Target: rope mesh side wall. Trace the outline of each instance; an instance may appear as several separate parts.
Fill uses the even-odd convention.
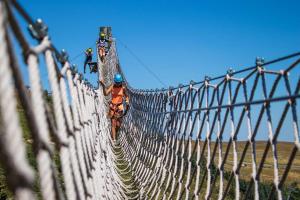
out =
[[[0,5],[0,43],[1,41],[0,50],[0,75],[1,79],[0,84],[1,128],[0,139],[1,145],[1,160],[6,160],[6,169],[12,171],[8,175],[9,182],[9,186],[12,188],[16,198],[19,199],[36,199],[32,191],[34,176],[33,171],[30,167],[26,158],[25,150],[25,146],[22,140],[22,133],[18,119],[16,107],[17,103],[14,97],[14,89],[12,85],[13,76],[12,72],[10,68],[10,61],[9,59],[6,40],[7,36],[7,23],[5,6],[1,0]],[[17,149],[18,154],[14,154]],[[18,180],[18,182],[12,181],[14,180]]]
[[[204,81],[167,90],[135,90],[128,85],[131,102],[130,111],[123,121],[120,137],[121,144],[124,155],[135,178],[135,182],[139,185],[140,198],[171,199],[224,199],[228,198],[243,199],[253,198],[280,199],[287,198],[287,194],[285,184],[289,171],[296,171],[291,164],[299,159],[299,122],[298,117],[299,109],[296,103],[299,99],[299,55],[294,55],[272,62],[268,66],[258,59],[255,67],[249,68],[236,75],[235,71],[229,70],[226,75],[216,79],[206,77]],[[279,137],[291,142],[287,157],[283,163],[278,156],[278,145],[282,151]],[[106,68],[113,74],[122,69]],[[270,178],[265,174],[265,169],[272,172]],[[266,195],[261,191],[270,185]],[[294,134],[285,135],[286,131]],[[264,179],[271,179],[268,184]],[[280,65],[281,69],[276,70]]]
[[[106,113],[105,100],[101,90],[94,90],[88,82],[83,81],[80,75],[71,68],[67,60],[63,58],[63,53],[59,53],[52,44],[47,35],[40,36],[43,27],[38,27],[39,24],[30,24],[39,42],[37,46],[30,47],[19,26],[13,12],[21,12],[21,16],[27,14],[15,3],[0,1],[0,35],[1,45],[0,49],[1,65],[0,73],[1,79],[0,87],[1,145],[1,160],[9,160],[1,163],[7,170],[7,179],[11,190],[14,194],[15,199],[35,199],[34,178],[33,168],[28,163],[25,150],[25,142],[22,138],[22,130],[16,108],[21,106],[24,111],[33,140],[34,156],[37,162],[38,180],[40,191],[43,199],[123,199],[124,195],[120,187],[120,182],[115,171],[112,166],[114,166],[113,160],[107,158],[113,157],[109,144],[110,130]],[[13,39],[18,42],[25,58],[29,77],[30,89],[26,91],[22,75],[14,52],[11,43]],[[46,101],[43,94],[44,89],[41,83],[40,66],[38,58],[45,61],[51,94],[51,102]],[[16,11],[13,6],[17,6]],[[12,87],[14,82],[16,87]],[[17,98],[21,100],[19,104]],[[26,16],[25,20],[30,19]]]
[[[130,89],[131,105],[130,111],[123,121],[123,127],[121,131],[121,145],[126,159],[138,185],[142,197],[162,198],[166,199],[213,198],[224,199],[230,195],[237,199],[244,198],[263,198],[259,188],[265,187],[261,179],[266,178],[262,172],[265,165],[273,168],[273,185],[265,198],[271,199],[275,196],[279,199],[283,198],[282,189],[291,164],[298,156],[298,137],[299,133],[296,102],[299,97],[299,79],[297,75],[299,71],[299,58],[297,54],[275,61],[270,61],[268,66],[257,61],[257,65],[239,73],[229,70],[226,75],[216,79],[206,77],[204,81],[196,84],[192,82],[187,86],[180,86],[174,89],[155,91],[145,91],[133,89],[127,84]],[[279,165],[277,147],[278,137],[283,134],[282,126],[294,133],[289,135],[289,141],[295,141],[288,162]],[[105,74],[109,74],[107,82],[111,84],[113,73],[122,72],[117,59],[110,54]],[[281,114],[276,116],[276,124],[272,123],[271,116],[279,107]],[[271,70],[284,63],[287,67],[282,70]],[[263,154],[257,155],[257,145],[257,141]],[[251,169],[251,173],[243,174],[245,170]],[[289,65],[285,62],[293,62]],[[217,195],[212,191],[217,191]],[[115,47],[113,43],[113,51]]]
[[[224,199],[228,198],[243,199],[253,198],[282,199],[287,197],[285,184],[289,171],[295,172],[291,164],[299,159],[299,131],[297,113],[299,109],[296,103],[299,98],[299,53],[264,64],[261,60],[257,60],[256,66],[237,72],[229,70],[226,75],[215,78],[206,77],[204,81],[197,83],[191,82],[190,85],[156,91],[151,90],[145,91],[132,89],[127,82],[131,103],[131,108],[128,114],[124,119],[120,135],[121,154],[114,152],[118,157],[112,156],[118,165],[119,155],[127,161],[128,165],[125,169],[117,171],[120,175],[131,173],[134,178],[134,183],[138,185],[138,194],[135,198],[176,199]],[[102,71],[107,86],[112,83],[113,76],[116,72],[123,73],[116,55],[115,43],[113,43]],[[278,145],[280,135],[285,140],[292,141],[289,147],[287,162],[279,162],[278,151]],[[271,173],[271,177],[263,172],[266,167]],[[294,133],[283,136],[286,130]],[[123,183],[130,180],[120,178]],[[272,179],[266,184],[265,179]],[[276,71],[277,66],[282,68]],[[127,186],[125,193],[129,191]],[[267,192],[262,193],[267,188]],[[282,69],[283,65],[287,66]]]

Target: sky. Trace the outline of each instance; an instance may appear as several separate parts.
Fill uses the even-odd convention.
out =
[[[53,42],[58,49],[66,49],[70,55],[71,61],[79,66],[79,71],[83,71],[83,54],[75,60],[71,60],[90,46],[95,48],[95,42],[98,35],[98,26],[111,26],[116,42],[121,65],[128,81],[134,88],[158,88],[172,86],[176,86],[180,83],[187,83],[191,80],[200,81],[207,75],[211,77],[226,73],[229,68],[238,69],[254,65],[256,56],[261,56],[268,60],[296,52],[300,50],[300,16],[298,12],[300,1],[292,0],[287,1],[269,0],[236,1],[168,0],[135,1],[131,0],[124,1],[118,0],[109,1],[95,0],[84,1],[74,0],[20,0],[21,5],[30,13],[33,18],[42,18],[49,28],[49,33]],[[130,54],[128,48],[149,68],[160,78],[164,85],[155,79],[144,67],[140,62]],[[96,76],[87,74],[87,78],[95,81]]]
[[[249,1],[223,1],[163,0],[159,1],[155,0],[148,1],[144,0],[135,1],[129,0],[125,1],[117,0],[111,1],[91,0],[87,1],[71,0],[32,0],[28,1],[19,0],[20,3],[34,19],[42,18],[49,28],[49,34],[53,43],[57,49],[66,49],[70,56],[71,62],[78,65],[79,71],[83,72],[84,50],[90,47],[95,49],[99,26],[111,26],[116,43],[121,66],[130,85],[135,88],[146,89],[152,89],[179,85],[188,83],[192,80],[197,81],[203,80],[205,76],[214,77],[225,74],[229,68],[237,70],[254,65],[256,56],[263,57],[267,61],[300,51],[300,16],[298,11],[300,1],[255,0]],[[294,141],[291,114],[285,124],[279,137],[280,140]],[[40,67],[43,85],[45,89],[49,89],[49,84],[46,77],[47,73],[43,59],[40,59]],[[21,64],[21,69],[26,83],[28,83],[27,67],[22,62],[20,48],[15,47],[15,51]],[[264,122],[256,138],[266,140],[268,136],[266,132],[267,126]],[[296,83],[299,78],[299,69],[291,75],[293,89]],[[272,113],[282,113],[283,104],[272,106]],[[96,85],[97,74],[85,74],[86,78]],[[276,70],[287,68],[287,63],[280,63],[275,66]],[[241,128],[241,139],[247,139],[247,130]],[[24,31],[28,35],[26,28],[27,24],[17,16]],[[278,91],[280,95],[285,93],[284,84],[280,84]],[[162,82],[156,80],[154,76],[146,70],[145,66],[157,75]],[[277,125],[280,115],[274,114],[273,121]],[[257,118],[258,110],[253,112],[252,118]],[[269,86],[273,80],[268,78]],[[30,39],[31,45],[36,43]]]

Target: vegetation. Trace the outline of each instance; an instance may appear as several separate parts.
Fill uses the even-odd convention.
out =
[[[298,152],[288,176],[282,189],[284,199],[295,200],[300,198],[300,179],[298,178],[300,175],[299,168],[300,156]],[[266,163],[261,175],[261,179],[259,185],[259,192],[261,199],[266,199],[270,193],[272,189],[273,183],[273,158],[270,149],[265,162]],[[251,157],[250,150],[248,150],[244,162],[249,164],[247,165],[243,165],[240,171],[239,180],[241,196],[244,197],[251,181],[251,172],[252,168],[251,161]],[[286,166],[291,150],[294,144],[287,142],[281,142],[277,145],[278,149],[279,167],[279,175],[282,175],[283,170]],[[211,182],[215,183],[211,198],[213,199],[217,199],[219,193],[213,191],[218,191],[219,183],[219,174],[217,167],[218,155],[216,154],[214,161],[211,165],[211,170],[212,178]],[[203,185],[200,191],[200,197],[204,199],[204,195],[206,192],[206,188],[207,176],[203,177],[203,173],[206,171],[206,167],[207,161],[203,158],[200,163],[200,166],[202,173],[200,180],[200,184],[203,179],[204,179]],[[224,175],[224,187],[226,187],[230,178],[232,170],[232,156],[230,152],[227,161],[224,167],[225,168]],[[265,150],[266,142],[257,142],[256,149],[258,153],[257,158],[257,162],[259,163],[261,159],[263,150]],[[235,199],[235,185],[233,179],[230,185],[228,194],[226,199]],[[189,188],[191,192],[188,196],[192,196],[192,192],[194,191],[196,181],[194,177]],[[192,164],[192,173],[196,168],[196,155],[194,154],[191,160]],[[237,146],[238,146],[238,154],[240,154],[244,148],[245,142],[239,142]],[[246,199],[254,199],[254,190],[252,185],[252,189]],[[183,185],[185,185],[187,178],[186,174],[183,179]],[[222,144],[224,152],[228,144],[229,143]],[[207,153],[207,149],[202,149],[205,156]],[[212,141],[211,146],[211,150],[213,150],[214,144]],[[170,188],[168,188],[166,193],[170,193]],[[178,187],[175,194],[176,196],[178,192]],[[203,147],[203,142],[199,145]],[[182,189],[181,192],[185,195]],[[277,198],[275,193],[274,198]],[[179,178],[177,175],[177,181]],[[193,142],[193,147],[195,145]],[[186,163],[186,159],[184,162]],[[180,165],[181,163],[177,164]],[[213,179],[218,178],[215,180]]]
[[[283,188],[283,193],[284,199],[295,200],[300,198],[300,154],[298,152]],[[266,199],[270,192],[273,184],[272,182],[273,178],[273,161],[272,152],[270,148],[266,159],[264,169],[261,175],[261,180],[259,186],[259,192],[262,199]],[[20,123],[23,131],[24,143],[26,144],[28,161],[33,168],[37,173],[37,165],[33,150],[32,137],[25,115],[24,109],[18,104],[17,111],[18,109]],[[240,173],[240,189],[243,196],[245,194],[251,180],[251,172],[252,168],[251,161],[252,160],[251,153],[251,147],[248,148]],[[278,142],[277,146],[279,162],[279,173],[282,174],[294,144],[287,142]],[[6,180],[5,171],[0,165],[0,200],[12,199],[12,194],[7,187]],[[124,185],[129,186],[130,191],[137,191],[138,188],[134,180],[134,174],[129,171],[125,171],[128,173],[120,173],[120,176],[125,180]],[[233,160],[232,149],[231,149],[226,163],[224,167],[225,171],[224,176],[224,184],[226,188],[231,173]],[[265,151],[266,142],[258,141],[256,145],[257,162],[259,163],[262,157],[262,153]],[[59,156],[59,152],[57,150],[55,153],[54,161],[58,174],[62,186],[63,184],[63,180],[61,172]],[[127,168],[128,164],[124,159],[120,159],[117,165],[120,172]],[[44,93],[44,97],[48,105],[52,108],[52,98],[46,90]],[[233,181],[229,189],[228,199],[234,199],[234,192],[235,190]],[[245,146],[245,142],[238,142],[237,147],[239,158]],[[217,155],[211,166],[213,176],[218,173],[216,165],[217,165]],[[35,191],[38,197],[41,198],[37,174],[36,173]],[[192,160],[192,172],[196,167],[196,155],[193,155]],[[206,160],[202,160],[200,165],[203,172],[206,170]],[[217,178],[214,188],[215,192],[219,188],[219,178]],[[195,187],[195,177],[191,183],[190,191],[193,191]],[[117,148],[113,150],[122,157],[122,152],[120,148]],[[228,143],[223,142],[222,146],[223,152],[223,156]],[[200,191],[201,195],[205,194],[206,185],[202,185],[202,191]],[[134,197],[138,193],[135,192],[126,194],[130,197]],[[253,189],[247,199],[253,199]],[[216,199],[218,194],[213,192],[212,199]],[[202,174],[200,179],[204,179],[204,184],[206,184],[206,178]],[[211,142],[211,149],[212,151],[215,143]],[[186,181],[186,175],[183,179],[184,184]],[[203,152],[207,155],[207,148]],[[170,188],[168,188],[166,192],[170,192]],[[178,192],[178,187],[176,193]]]
[[[117,146],[113,149],[116,154],[118,159],[116,163],[117,169],[121,178],[122,178],[123,182],[127,189],[125,192],[128,198],[133,198],[133,200],[135,196],[138,195],[138,187],[135,181],[135,179],[134,175],[130,169],[129,164],[124,158],[124,156],[120,146],[119,145],[115,145]]]
[[[23,133],[24,144],[26,145],[27,159],[30,165],[31,165],[34,170],[36,177],[35,179],[34,190],[38,198],[38,199],[42,199],[40,190],[39,185],[39,180],[37,172],[37,163],[33,147],[33,142],[32,135],[28,126],[28,123],[25,115],[25,111],[21,105],[18,101],[17,109],[19,116],[19,120]],[[9,189],[6,182],[6,172],[0,164],[0,200],[8,200],[13,199],[13,197],[12,193]],[[52,107],[52,98],[49,94],[47,90],[45,90],[43,95],[44,95],[45,102]],[[58,172],[60,171],[60,163],[58,153],[58,151],[54,151],[54,156],[55,154],[54,161],[56,168],[57,166]],[[60,180],[62,182],[62,178],[61,173],[60,173],[59,174]]]

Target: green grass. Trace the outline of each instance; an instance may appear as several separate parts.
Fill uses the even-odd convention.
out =
[[[27,156],[29,163],[33,168],[37,173],[37,166],[36,161],[36,160],[34,155],[32,143],[32,139],[31,135],[25,115],[24,111],[19,105],[17,108],[18,111],[20,124],[22,128],[23,133],[24,143],[26,144],[26,148]],[[8,188],[6,181],[6,172],[1,165],[0,170],[0,198],[1,200],[8,199],[12,199],[13,197],[12,193]],[[34,187],[36,194],[40,197],[41,197],[39,188],[38,179],[36,177],[36,180]]]
[[[133,191],[138,191],[138,187],[135,181],[135,178],[132,172],[128,169],[122,175],[121,171],[125,170],[128,167],[129,163],[124,159],[122,149],[117,146],[117,148],[114,148],[115,153],[119,155],[118,158],[120,159],[114,164],[117,164],[117,169],[121,178],[125,180],[130,180],[126,182],[124,181],[123,180],[124,185],[129,186],[129,189]],[[132,198],[136,196],[138,192],[128,193],[125,190],[125,195],[126,194],[128,198]]]
[[[299,152],[298,152],[283,188],[283,194],[285,198],[290,195],[290,199],[300,199],[300,190],[299,186],[300,180],[300,174],[299,170],[300,156]],[[263,199],[267,198],[271,190],[273,182],[273,160],[272,151],[270,147],[266,158],[264,168],[260,176],[259,191],[260,195]],[[251,152],[251,148],[249,147],[246,153],[242,168],[241,166],[239,179],[241,195],[243,197],[248,187],[250,181],[252,170],[251,159],[252,161]],[[290,156],[292,148],[294,147],[294,143],[284,142],[278,142],[277,147],[278,152],[279,174],[281,176]],[[232,169],[233,154],[233,150],[231,146],[225,167],[224,178],[224,191],[227,186]],[[206,191],[207,177],[203,178],[203,174],[206,170],[206,160],[202,159],[201,165],[200,184],[203,179],[203,184],[199,193],[200,199],[204,199]],[[262,154],[265,150],[266,145],[266,141],[257,141],[256,144],[257,164],[261,162]],[[167,183],[167,177],[161,185],[160,193],[154,195],[158,195],[159,199],[163,197],[163,191],[166,191],[166,198],[170,197],[172,182],[167,189],[166,187]],[[183,193],[184,198],[186,194],[184,187],[187,181],[187,172],[183,177],[182,183],[183,187],[181,191],[179,191],[178,185],[173,196],[173,198],[176,198],[178,193]],[[220,181],[220,177],[218,176],[215,183],[214,189],[211,196],[211,199],[217,199]],[[211,166],[212,176],[212,180],[217,172],[218,154],[218,150]],[[235,195],[235,185],[233,180],[230,185],[228,194],[225,199],[234,199]],[[244,149],[246,142],[237,142],[238,161],[239,160]],[[192,196],[195,188],[196,180],[196,175],[192,176],[192,180],[189,188],[190,192],[188,196]],[[196,166],[196,154],[194,153],[192,160],[192,172]],[[202,141],[200,144],[201,148],[201,152],[204,152],[204,159],[207,155],[207,145],[204,150]],[[228,144],[229,143],[223,142],[222,146],[223,150],[222,154],[223,158]],[[180,164],[179,162],[177,171],[176,182],[178,184],[179,176]],[[211,141],[211,152],[215,144],[215,143]],[[252,190],[251,194],[255,193],[252,186]],[[196,144],[192,141],[192,147]],[[187,168],[186,164],[184,168]],[[251,199],[253,197],[247,197]]]
[[[288,162],[289,157],[294,146],[294,143],[288,142],[278,142],[277,145],[278,160],[279,168],[279,176],[282,175]],[[272,182],[274,178],[274,167],[273,152],[270,146],[265,162],[264,163],[264,167],[261,174],[261,181],[266,182]],[[288,176],[285,182],[287,184],[294,184],[296,183],[299,188],[300,186],[300,152],[297,152],[296,156],[294,160]],[[252,162],[251,147],[249,146],[247,150],[246,155],[241,168],[240,173],[240,178],[244,180],[250,180],[252,171]],[[266,145],[266,141],[256,141],[256,162],[258,166],[262,159],[262,156],[265,150]],[[229,154],[226,162],[224,166],[226,171],[231,171],[233,166],[233,147],[231,146]],[[246,143],[242,141],[237,143],[238,163],[240,159]],[[224,142],[222,145],[222,156],[224,159],[224,156],[228,143]],[[214,159],[214,164],[217,165],[218,161],[218,150]],[[211,144],[211,152],[215,144],[213,141]],[[205,152],[207,155],[207,146]]]
[[[37,167],[37,163],[33,147],[33,140],[31,132],[28,126],[28,122],[26,118],[25,111],[22,107],[20,102],[18,102],[17,107],[18,117],[20,125],[22,129],[23,137],[24,144],[26,145],[26,149],[27,157],[28,162],[34,171],[35,173],[34,191],[38,199],[42,199],[41,190],[40,192],[38,173]],[[13,195],[11,191],[9,189],[6,180],[6,173],[0,162],[0,200],[13,199]],[[54,160],[55,166],[57,169],[59,180],[62,186],[63,186],[63,179],[61,174],[60,165],[59,155],[57,149],[55,149],[54,154]],[[48,104],[48,105],[52,106],[52,99],[45,90],[44,95],[45,100]]]
[[[12,196],[12,194],[8,188],[7,184],[6,183],[6,178],[4,169],[3,169],[1,165],[0,168],[0,200],[13,199]]]

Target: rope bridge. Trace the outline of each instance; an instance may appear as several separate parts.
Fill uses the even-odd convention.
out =
[[[213,78],[206,76],[203,81],[191,83],[172,88],[157,90],[140,90],[132,88],[126,80],[130,100],[130,109],[123,120],[117,144],[112,142],[110,136],[110,121],[107,116],[109,98],[104,96],[101,88],[95,88],[78,73],[76,69],[71,67],[66,52],[57,50],[49,38],[46,27],[41,20],[33,21],[16,1],[1,1],[0,6],[0,144],[1,166],[5,169],[7,184],[15,199],[44,199],[48,200],[57,199],[297,199],[295,192],[299,192],[299,188],[295,187],[291,190],[289,182],[289,174],[293,174],[299,183],[299,113],[300,81],[299,72],[300,52],[268,62],[260,58],[256,60],[256,65],[239,71],[229,70],[225,75]],[[123,74],[113,42],[103,64],[98,57],[99,80],[103,78],[106,85],[111,85],[114,73],[118,72]],[[41,68],[45,68],[51,91],[51,102],[45,99],[43,92]],[[35,46],[23,31],[16,15],[20,16],[28,25],[29,33],[38,42]],[[24,111],[26,125],[30,131],[30,140],[24,140],[24,129],[20,115],[20,110]],[[281,139],[290,141],[283,158]],[[29,149],[33,149],[33,162],[27,157]],[[22,73],[20,65],[24,60],[27,73]],[[29,90],[25,84],[25,75],[28,74]]]

